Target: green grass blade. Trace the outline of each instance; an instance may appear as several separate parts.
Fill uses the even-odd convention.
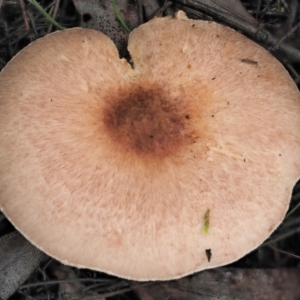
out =
[[[286,219],[298,209],[299,209],[300,205],[300,201],[291,211],[286,214],[285,219]]]
[[[130,33],[131,31],[128,27],[125,22],[121,16],[118,8],[115,2],[115,0],[112,0],[113,7],[117,18],[118,20],[124,28],[126,31]]]
[[[53,25],[57,28],[61,30],[65,29],[65,28],[55,21],[43,8],[36,0],[29,0],[27,1],[31,4],[45,17],[46,21],[47,21]]]

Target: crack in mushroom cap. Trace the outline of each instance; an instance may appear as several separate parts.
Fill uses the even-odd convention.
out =
[[[288,207],[292,189],[300,175],[300,101],[297,87],[281,64],[262,48],[233,30],[211,22],[189,20],[181,16],[177,18],[157,18],[137,28],[130,34],[129,47],[134,66],[119,58],[114,43],[98,31],[77,28],[56,32],[36,41],[24,49],[5,67],[0,76],[0,204],[3,211],[16,227],[35,245],[50,255],[67,264],[103,271],[123,277],[139,280],[173,279],[204,269],[225,265],[238,259],[262,243],[281,222]],[[205,216],[209,209],[209,229],[205,230]],[[209,262],[206,254],[209,249],[211,256]]]

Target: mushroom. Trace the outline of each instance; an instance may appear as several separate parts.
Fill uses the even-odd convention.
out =
[[[190,20],[181,13],[175,18],[157,18],[135,29],[130,35],[128,48],[132,58],[133,66],[119,56],[114,44],[108,37],[94,30],[75,28],[50,34],[30,44],[11,60],[0,75],[0,199],[1,209],[18,230],[37,247],[65,264],[102,271],[122,277],[138,280],[164,280],[177,278],[202,270],[234,262],[261,244],[281,222],[287,210],[293,187],[300,175],[300,96],[296,86],[282,65],[264,49],[235,31],[212,22]]]

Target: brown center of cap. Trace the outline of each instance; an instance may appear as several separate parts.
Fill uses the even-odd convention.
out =
[[[104,111],[104,124],[110,138],[121,146],[121,150],[128,151],[135,154],[140,157],[162,158],[173,155],[183,148],[196,142],[198,136],[193,127],[193,118],[195,118],[195,113],[188,104],[190,101],[181,96],[171,96],[165,89],[155,86],[151,88],[146,88],[138,86],[119,93],[119,96],[114,99],[110,99]]]

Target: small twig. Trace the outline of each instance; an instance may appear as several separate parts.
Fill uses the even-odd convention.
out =
[[[56,19],[56,18],[58,11],[60,3],[60,0],[56,0],[55,3],[54,8],[53,6],[52,18],[55,19]],[[48,33],[50,33],[51,32],[53,28],[53,24],[50,24],[48,29]]]
[[[29,18],[31,25],[32,28],[36,39],[37,38],[38,38],[39,35],[38,34],[36,27],[34,18],[29,10],[28,12],[27,10],[27,14]]]
[[[102,294],[88,296],[84,297],[84,300],[99,300],[99,296],[100,296],[104,299],[107,299],[109,297],[113,297],[118,295],[123,294],[127,292],[132,291],[132,288],[127,288],[123,289],[111,292],[107,292]]]
[[[300,23],[299,23],[295,26],[286,34],[273,46],[268,49],[270,50],[277,50],[280,45],[285,39],[289,37],[300,27]]]
[[[48,22],[52,23],[55,27],[61,30],[65,29],[65,28],[55,21],[43,8],[36,0],[28,0],[28,2],[34,6],[45,18]]]
[[[289,10],[289,8],[285,0],[280,0],[286,10]]]
[[[288,256],[298,259],[300,259],[300,256],[296,255],[292,253],[287,252],[283,250],[281,250],[272,245],[270,245],[268,246],[274,250],[287,255]]]
[[[164,11],[168,8],[173,4],[173,2],[166,0],[165,1],[164,3],[155,14],[155,17],[161,17]]]
[[[125,281],[120,281],[112,284],[108,286],[107,287],[107,282],[105,286],[104,287],[103,283],[97,283],[93,285],[87,287],[83,289],[83,293],[85,294],[89,291],[94,290],[98,293],[105,292],[108,290],[114,290],[119,289],[126,288],[129,286],[128,282],[124,280]],[[95,290],[96,289],[98,290]]]
[[[292,217],[294,218],[290,218],[285,220],[284,221],[282,224],[282,229],[288,229],[295,226],[300,226],[300,218],[296,217]]]
[[[45,273],[46,275],[46,272],[45,272],[47,268],[48,268],[53,261],[53,258],[49,258],[49,259],[41,269],[41,271]]]
[[[8,42],[8,48],[10,57],[13,57],[14,55],[12,48],[12,46],[10,36],[8,29],[7,23],[4,20],[3,24],[4,22],[5,36]]]
[[[63,283],[75,282],[105,282],[109,283],[113,280],[109,279],[105,279],[89,278],[77,278],[75,279],[68,279],[64,280],[64,279],[53,280],[49,280],[40,282],[25,284],[22,285],[18,288],[21,289],[29,288],[47,285],[51,285]]]
[[[256,15],[255,16],[257,20],[260,12],[260,11],[262,3],[262,0],[258,0],[257,6],[256,9]]]
[[[278,236],[267,241],[262,244],[261,247],[268,246],[280,241],[289,237],[295,234],[300,233],[300,227],[292,230],[290,230],[290,231],[283,234],[279,235]]]
[[[22,15],[23,17],[26,30],[27,31],[31,30],[30,29],[28,21],[26,16],[26,12],[25,7],[24,0],[19,0],[19,3],[22,11]]]
[[[147,282],[143,283],[139,283],[135,285],[133,285],[128,288],[121,289],[116,291],[109,292],[96,295],[93,295],[85,297],[84,296],[84,300],[99,300],[99,296],[103,297],[105,299],[109,297],[111,297],[126,293],[127,292],[131,291],[139,287],[143,287],[152,284],[152,282]],[[98,299],[97,297],[98,295]]]
[[[56,0],[54,7],[54,11],[53,12],[52,17],[55,19],[57,15],[60,3],[60,0]]]
[[[54,19],[52,15],[54,8],[54,6],[51,6],[49,10],[48,12],[47,10],[48,15],[52,17]],[[51,27],[52,28],[53,27],[52,23],[49,23],[48,30],[47,31],[49,34],[49,28]]]
[[[267,12],[271,3],[271,0],[268,0],[267,4],[265,6],[260,12],[261,16],[260,14],[259,24],[262,22],[263,18]]]
[[[289,30],[290,29],[292,28],[294,23],[295,23],[297,19],[297,15],[299,4],[299,0],[291,0],[290,5],[290,9],[285,9],[290,12],[288,16],[287,25]]]

